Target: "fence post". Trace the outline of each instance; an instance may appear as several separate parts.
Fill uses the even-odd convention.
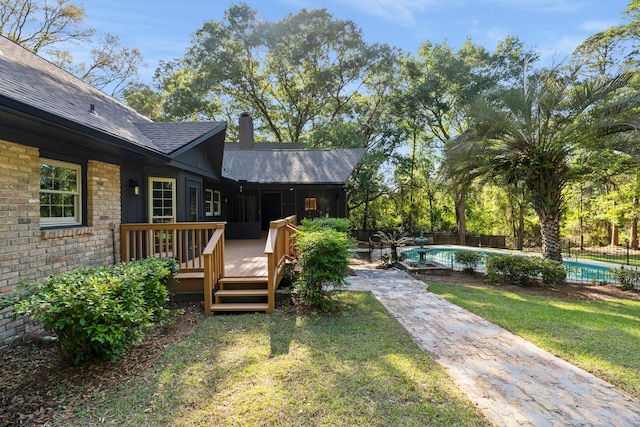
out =
[[[630,265],[630,244],[631,243],[627,242],[626,247],[626,261],[627,265]]]
[[[567,257],[571,258],[571,241],[572,240],[568,239],[567,244],[568,249],[567,250]]]

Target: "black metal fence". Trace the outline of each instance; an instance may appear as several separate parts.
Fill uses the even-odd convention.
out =
[[[620,268],[640,270],[640,249],[628,247],[630,246],[582,247],[577,243],[570,240],[564,240],[562,247],[562,253],[568,282],[597,285],[614,285],[618,283],[618,276],[617,272]],[[488,253],[494,248],[507,249],[505,236],[492,236],[466,235],[466,245]],[[428,259],[444,265],[454,270],[463,270],[464,266],[456,263],[454,257],[455,248],[430,251]],[[428,237],[428,245],[458,245],[458,234],[448,233],[428,233],[423,236]],[[383,249],[375,235],[375,231],[357,231],[353,233],[355,238],[363,242],[370,242],[369,250],[379,250]],[[524,252],[542,253],[541,248],[525,248]],[[479,271],[484,271],[484,264],[479,265]],[[398,248],[398,252],[402,252],[409,248]],[[411,257],[418,255],[409,253]]]
[[[619,268],[630,269],[640,269],[640,254],[631,249],[621,248],[603,248],[578,251],[572,249],[570,256],[567,248],[563,261],[567,274],[567,282],[577,284],[602,285],[616,285],[618,281],[618,272]],[[455,252],[469,249],[443,248],[432,247],[426,255],[427,261],[434,261],[456,271],[464,270],[465,266],[455,261]],[[411,248],[400,248],[401,257],[414,261],[418,261],[418,252]],[[475,249],[487,255],[497,252],[490,249]],[[484,261],[477,266],[477,271],[484,272]]]

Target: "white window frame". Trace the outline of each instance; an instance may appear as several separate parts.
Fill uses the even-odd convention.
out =
[[[217,190],[205,189],[205,216],[221,216],[221,192]]]
[[[44,164],[57,167],[74,170],[76,173],[76,191],[64,191],[49,189],[39,189],[40,194],[44,193],[51,194],[63,194],[72,195],[74,199],[74,217],[40,217],[40,224],[44,227],[71,226],[75,226],[82,225],[83,200],[82,197],[82,182],[83,178],[81,165],[44,158],[40,158],[40,165]]]
[[[149,223],[171,223],[176,222],[176,178],[150,177],[148,179],[148,213]],[[170,216],[162,215],[158,216],[154,215],[154,193],[153,186],[154,182],[168,182],[172,184],[172,212]]]

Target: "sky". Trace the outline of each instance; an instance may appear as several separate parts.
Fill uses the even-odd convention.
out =
[[[544,63],[558,62],[568,57],[577,46],[589,36],[624,21],[622,14],[630,0],[322,0],[245,0],[251,7],[257,10],[262,18],[272,21],[278,20],[301,9],[327,8],[335,17],[355,22],[368,42],[388,43],[414,55],[425,41],[438,43],[446,40],[449,45],[456,48],[462,45],[468,37],[472,42],[493,50],[498,42],[508,36],[518,36],[526,46],[537,48]],[[221,21],[225,10],[237,2],[226,0],[84,0],[86,18],[85,23],[101,33],[109,33],[119,37],[123,46],[140,48],[147,65],[140,70],[140,80],[150,82],[159,62],[181,58],[190,44],[191,36],[207,20]]]

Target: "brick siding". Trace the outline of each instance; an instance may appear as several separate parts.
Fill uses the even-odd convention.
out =
[[[112,265],[114,260],[119,260],[119,232],[117,228],[121,221],[120,166],[90,160],[87,166],[87,226],[52,230],[40,229],[39,196],[39,149],[0,140],[0,296],[14,291],[19,280],[40,280],[50,275],[86,266]],[[16,339],[41,330],[38,325],[28,319],[21,318],[14,321],[10,319],[11,308],[0,311],[0,354]]]

